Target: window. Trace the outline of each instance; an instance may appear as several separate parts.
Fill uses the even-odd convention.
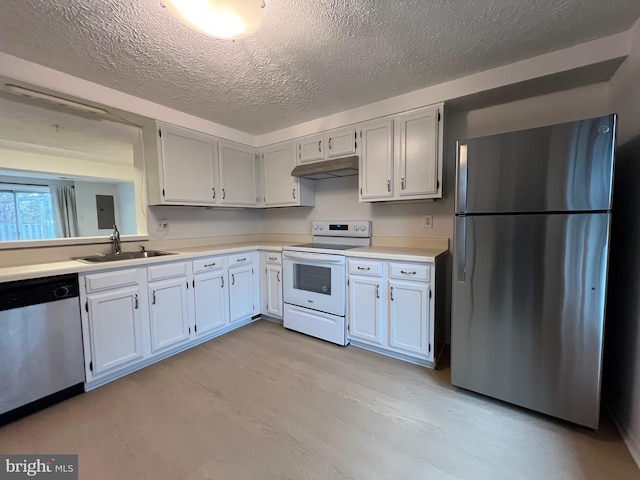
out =
[[[48,186],[0,184],[0,240],[4,241],[21,240],[35,240],[56,238],[54,225],[51,194]]]

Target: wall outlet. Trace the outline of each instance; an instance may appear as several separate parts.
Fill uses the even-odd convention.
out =
[[[424,215],[423,220],[423,228],[433,228],[433,215]]]
[[[161,219],[157,221],[157,231],[161,232],[166,231],[168,231],[169,227],[169,225],[168,220],[164,219]]]

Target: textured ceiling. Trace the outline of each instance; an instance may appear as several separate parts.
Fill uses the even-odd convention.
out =
[[[260,134],[505,64],[627,30],[640,15],[640,0],[493,0],[458,1],[446,0],[266,0],[264,24],[255,36],[234,42],[209,38],[186,28],[161,7],[159,0],[0,0],[0,50],[10,54],[188,113],[253,134]]]

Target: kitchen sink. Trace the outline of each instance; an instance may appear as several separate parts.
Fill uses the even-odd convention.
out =
[[[72,259],[86,263],[101,263],[125,260],[149,258],[161,256],[173,255],[177,253],[171,252],[152,250],[144,250],[146,251],[127,252],[103,254],[99,254],[85,257],[75,257]]]

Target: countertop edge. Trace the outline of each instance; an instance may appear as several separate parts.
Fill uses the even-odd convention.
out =
[[[90,264],[71,259],[47,263],[4,267],[0,267],[0,282],[8,282],[67,274],[97,272],[132,267],[137,267],[182,260],[187,260],[215,255],[221,255],[250,250],[267,251],[278,251],[291,242],[267,242],[254,242],[214,245],[210,246],[167,249],[176,255],[139,259],[124,260],[99,264]],[[347,252],[347,257],[358,257],[388,260],[427,262],[434,262],[437,257],[447,251],[446,249],[422,249],[395,247],[359,247]]]

